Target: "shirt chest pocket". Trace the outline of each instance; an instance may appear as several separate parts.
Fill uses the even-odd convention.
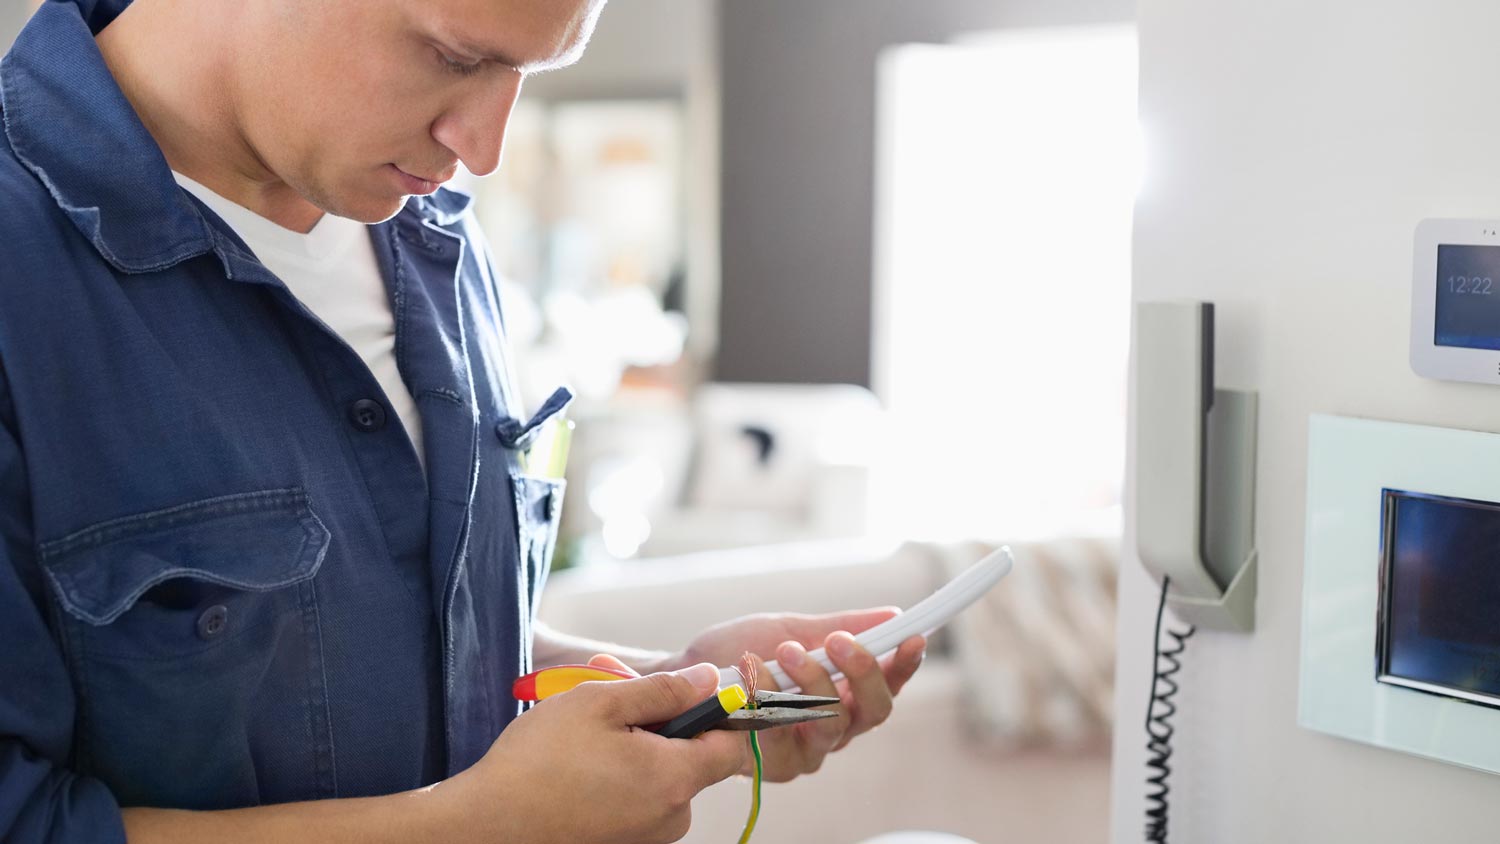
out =
[[[520,474],[513,476],[511,485],[517,512],[517,527],[520,557],[526,574],[533,614],[539,610],[541,592],[546,580],[557,541],[563,497],[566,486],[565,481]]]
[[[315,579],[332,537],[300,490],[290,488],[226,496],[104,522],[42,545],[38,551],[54,597],[54,617],[79,700],[74,766],[108,783],[124,805],[212,808],[333,796],[335,785]]]

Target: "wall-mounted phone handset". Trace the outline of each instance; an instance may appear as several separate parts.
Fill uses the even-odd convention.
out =
[[[1169,602],[1178,618],[1202,628],[1252,631],[1256,585],[1256,556],[1253,532],[1257,396],[1254,392],[1214,389],[1214,312],[1212,303],[1185,301],[1181,302],[1140,302],[1135,305],[1135,533],[1138,556],[1155,577],[1171,577]]]

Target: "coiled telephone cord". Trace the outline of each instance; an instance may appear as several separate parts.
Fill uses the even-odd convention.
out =
[[[1172,644],[1166,648],[1162,647],[1162,623],[1170,578],[1163,576],[1153,636],[1153,677],[1145,724],[1147,735],[1147,768],[1154,772],[1147,780],[1145,842],[1167,842],[1169,803],[1173,728],[1170,720],[1178,710],[1173,700],[1180,686],[1173,678],[1181,669],[1180,655],[1185,649],[1186,640],[1194,634],[1192,625],[1184,631],[1165,631]]]

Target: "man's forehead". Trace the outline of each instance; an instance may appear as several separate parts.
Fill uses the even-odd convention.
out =
[[[551,69],[573,63],[580,57],[605,0],[414,0],[414,12],[420,20],[434,27],[437,34],[475,58],[485,58],[529,72]]]

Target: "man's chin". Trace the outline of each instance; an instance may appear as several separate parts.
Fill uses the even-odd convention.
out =
[[[395,216],[405,207],[408,197],[400,196],[398,197],[374,197],[362,198],[358,201],[344,202],[333,208],[324,208],[330,213],[369,225],[385,222]]]

